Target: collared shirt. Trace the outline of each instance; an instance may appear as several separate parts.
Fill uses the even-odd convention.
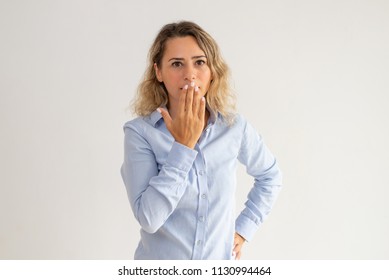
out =
[[[124,160],[121,171],[133,213],[140,226],[141,239],[135,253],[134,259],[232,259],[234,233],[237,232],[249,242],[269,213],[281,187],[281,174],[275,158],[265,145],[263,139],[241,115],[236,116],[233,124],[228,125],[221,116],[211,113],[207,126],[193,150],[176,142],[168,130],[161,115],[156,111],[146,117],[139,117],[126,123],[124,127],[125,136],[124,151]],[[237,160],[246,166],[247,173],[253,177],[253,185],[248,194],[244,210],[236,217],[235,211],[236,171]],[[241,191],[238,186],[237,191]]]

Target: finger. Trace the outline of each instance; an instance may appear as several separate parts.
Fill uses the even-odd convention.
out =
[[[182,88],[182,92],[179,97],[178,108],[178,112],[181,114],[185,112],[185,108],[186,104],[185,105],[186,99],[186,97],[188,89],[188,85],[186,85]]]
[[[239,255],[241,249],[239,245],[240,244],[235,244],[233,250],[232,255],[234,259],[238,259],[237,258]]]
[[[236,260],[239,260],[241,257],[241,253],[243,245],[245,241],[245,240],[240,234],[236,233],[235,234],[234,236],[233,255]]]
[[[195,83],[192,81],[189,87],[186,95],[186,99],[185,108],[187,112],[192,111],[193,100],[193,96]]]
[[[242,248],[241,244],[238,243],[234,244],[233,252],[234,251],[236,253],[241,250],[241,246]]]
[[[192,110],[194,115],[198,114],[198,111],[200,107],[201,97],[199,93],[199,88],[196,86],[195,85],[194,92],[193,101]]]
[[[241,256],[241,251],[239,251],[236,255],[235,259],[238,260],[240,260]]]
[[[167,128],[169,129],[171,127],[172,119],[168,111],[162,108],[158,108],[157,111],[161,114],[163,118]]]
[[[200,120],[204,120],[205,116],[206,101],[204,96],[200,100],[200,107],[198,111],[198,116]]]

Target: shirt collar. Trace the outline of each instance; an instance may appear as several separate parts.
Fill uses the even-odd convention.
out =
[[[208,110],[210,114],[208,122],[210,124],[214,124],[216,122],[218,115],[218,113],[214,111],[206,105],[207,106],[207,110]]]
[[[155,127],[158,125],[161,120],[163,120],[162,115],[156,110],[154,111],[144,119],[150,124]],[[165,107],[164,109],[166,109]]]

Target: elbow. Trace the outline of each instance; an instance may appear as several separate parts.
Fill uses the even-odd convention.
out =
[[[162,221],[157,221],[159,220],[151,217],[147,217],[144,215],[139,215],[137,218],[138,221],[142,229],[143,230],[148,233],[150,234],[154,234],[155,233],[162,227],[163,223]]]
[[[161,227],[158,227],[154,225],[147,224],[145,225],[146,224],[141,224],[141,228],[146,232],[150,234],[152,234],[156,233],[159,229]]]
[[[166,207],[166,205],[156,203],[156,200],[151,198],[145,199],[146,197],[141,196],[132,203],[134,215],[140,226],[141,226],[142,230],[150,234],[154,234],[163,226],[173,210],[172,207]]]
[[[275,186],[282,187],[283,181],[283,176],[281,171],[278,165],[276,160],[275,160],[272,166],[267,170],[263,180],[266,185],[271,185]]]

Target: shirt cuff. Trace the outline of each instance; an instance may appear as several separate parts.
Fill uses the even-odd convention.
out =
[[[167,158],[166,163],[177,168],[186,172],[189,172],[197,155],[197,151],[188,147],[177,142],[174,142],[170,151]]]
[[[246,241],[251,241],[255,233],[258,229],[259,227],[260,226],[246,216],[242,214],[240,214],[236,221],[235,226],[235,231],[245,238]]]

